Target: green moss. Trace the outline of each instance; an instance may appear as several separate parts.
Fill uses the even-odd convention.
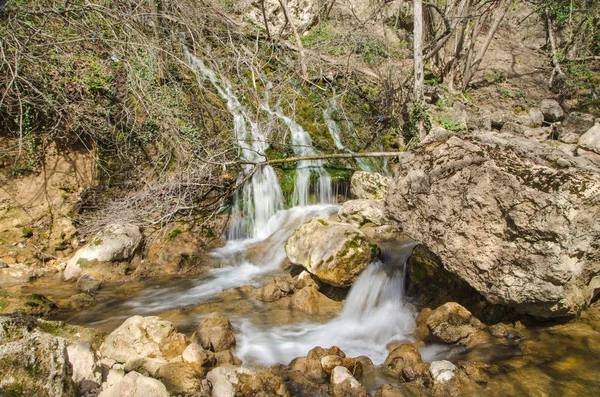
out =
[[[32,237],[33,235],[33,229],[23,229],[22,231],[23,237],[28,238]]]
[[[318,218],[315,220],[324,226],[328,226],[329,224],[328,222],[323,219],[319,218]]]
[[[168,236],[169,240],[173,240],[174,239],[180,234],[181,234],[181,230],[179,229],[174,229],[174,230],[170,232]]]
[[[94,238],[90,243],[91,246],[98,246],[102,244],[103,243],[102,239],[98,238]]]
[[[4,311],[8,306],[9,304],[9,300],[5,298],[0,298],[0,312]]]

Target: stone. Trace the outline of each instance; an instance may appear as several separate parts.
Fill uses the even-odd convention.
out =
[[[525,128],[522,133],[523,136],[530,139],[534,139],[540,141],[545,141],[551,137],[552,131],[550,127],[538,127],[536,128]]]
[[[355,171],[351,178],[351,194],[357,199],[382,200],[386,198],[389,184],[391,179],[381,174],[377,173],[361,171]]]
[[[534,107],[533,107],[529,109],[529,116],[531,120],[531,124],[530,127],[535,128],[542,127],[544,122],[544,115],[540,108]]]
[[[509,121],[505,123],[504,123],[501,129],[499,130],[503,133],[508,133],[516,135],[524,135],[525,132],[528,127],[514,121]]]
[[[9,396],[14,395],[44,397],[78,397],[77,388],[70,376],[71,369],[67,354],[67,342],[64,338],[48,334],[37,328],[37,323],[33,317],[14,315],[10,316],[0,316],[0,380],[0,394]]]
[[[343,351],[335,346],[328,348],[324,348],[317,346],[309,351],[306,357],[299,357],[293,360],[288,366],[293,370],[302,373],[306,376],[306,378],[314,382],[320,383],[326,381],[328,374],[323,370],[322,361],[325,356],[337,356],[342,359],[346,357]]]
[[[328,355],[321,358],[321,364],[323,371],[329,375],[331,375],[334,368],[340,366],[344,367],[349,370],[352,375],[356,377],[362,375],[363,371],[362,364],[359,360],[352,358],[342,357],[335,355]]]
[[[241,366],[242,362],[239,358],[234,355],[231,350],[223,350],[215,353],[214,352],[214,356],[218,366]]]
[[[559,129],[558,139],[562,142],[570,144],[577,144],[581,136],[585,134],[588,130],[594,126],[595,120],[593,116],[589,114],[577,112],[573,112],[568,114]]]
[[[467,111],[467,125],[470,130],[491,130],[492,128],[491,116],[490,112],[484,109],[479,109],[478,112],[471,111]]]
[[[86,293],[94,292],[100,289],[103,280],[100,280],[95,277],[88,274],[84,274],[77,280],[76,285],[79,290]]]
[[[72,368],[72,379],[79,385],[81,393],[85,393],[99,387],[102,383],[102,368],[94,351],[88,343],[79,342],[77,343],[73,343],[67,346],[67,353],[69,362]]]
[[[233,369],[224,367],[217,367],[208,373],[206,377],[207,381],[211,384],[212,397],[235,397],[236,392],[236,388],[239,383],[239,379],[236,373]]]
[[[558,102],[554,100],[550,99],[543,99],[539,105],[539,108],[543,115],[545,121],[550,122],[554,122],[561,121],[564,117],[564,111]]]
[[[144,397],[148,396],[157,397],[169,397],[169,394],[164,384],[158,380],[142,375],[134,371],[129,373],[109,387],[102,391],[97,397]]]
[[[142,239],[142,234],[137,226],[129,224],[112,224],[107,226],[92,239],[89,244],[78,250],[72,258],[68,260],[63,277],[67,280],[78,277],[81,273],[81,269],[77,262],[81,259],[88,261],[110,262],[129,259],[133,254],[139,245]]]
[[[190,343],[185,349],[182,354],[182,358],[184,362],[190,365],[199,372],[203,368],[212,367],[216,363],[216,359],[214,353],[208,350],[203,349],[199,344],[195,343]]]
[[[484,324],[477,319],[465,308],[459,304],[454,302],[449,302],[432,311],[428,316],[426,322],[430,332],[431,337],[434,341],[449,344],[465,341],[468,337],[476,331],[485,328]]]
[[[346,201],[339,210],[338,215],[341,221],[359,227],[369,223],[380,226],[388,222],[385,213],[384,200],[371,200],[361,199]]]
[[[0,285],[7,284],[20,284],[29,282],[43,275],[44,271],[41,269],[37,269],[30,266],[18,263],[12,264],[9,267],[5,262],[5,267],[0,268]]]
[[[202,320],[192,337],[192,341],[200,345],[205,349],[215,352],[218,352],[231,349],[235,346],[236,342],[234,331],[230,321],[224,316],[216,312],[212,313]]]
[[[333,397],[366,397],[369,395],[367,391],[352,375],[346,367],[339,366],[334,368],[331,374],[331,389]]]
[[[406,369],[422,363],[422,359],[419,351],[413,344],[401,344],[391,351],[385,360],[382,366],[385,373],[393,377],[398,378],[403,372]]]
[[[425,397],[431,396],[433,395],[429,389],[420,382],[411,382],[409,383],[402,383],[399,385],[395,385],[387,384],[381,385],[375,394],[375,397],[408,397],[406,396],[414,397],[412,396]]]
[[[368,241],[365,235],[357,228],[351,225],[337,222],[328,222],[321,219],[314,219],[296,229],[285,245],[285,250],[291,262],[302,266],[309,272],[325,283],[338,287],[349,287],[378,254],[378,247]]]
[[[299,310],[311,314],[315,314],[323,312],[333,306],[337,307],[336,302],[330,299],[326,296],[318,291],[314,286],[308,286],[293,294],[290,301],[290,307],[296,310]]]
[[[515,136],[478,131],[463,137],[454,136],[425,144],[404,155],[386,201],[389,216],[408,237],[423,244],[440,259],[446,269],[461,278],[493,304],[509,305],[519,312],[547,318],[574,315],[587,306],[600,287],[600,218],[590,216],[600,205],[600,170],[587,160],[569,155],[548,145]]]
[[[492,127],[499,130],[504,126],[504,124],[510,121],[514,121],[515,118],[513,112],[505,110],[497,110],[490,115],[490,119]]]
[[[455,375],[457,368],[454,364],[449,361],[445,360],[441,360],[439,361],[435,361],[430,364],[429,370],[433,379],[437,383],[444,383],[449,381],[453,379]]]
[[[262,288],[258,288],[255,292],[255,298],[258,300],[268,302],[273,302],[280,299],[283,296],[281,291],[275,283],[271,283]]]
[[[188,366],[183,363],[169,363],[159,368],[156,375],[168,390],[170,394],[175,395],[179,394],[190,395],[200,391],[201,383],[200,381],[202,373],[199,373],[189,366]]]
[[[590,151],[600,154],[600,123],[597,123],[592,127],[584,134],[579,138],[578,145],[583,148]]]
[[[152,374],[162,365],[177,356],[181,355],[186,345],[185,335],[179,333],[170,322],[154,316],[144,317],[137,315],[127,319],[124,323],[110,334],[101,345],[99,349],[101,356],[115,361],[116,363],[125,364],[131,369],[136,368],[143,368]]]

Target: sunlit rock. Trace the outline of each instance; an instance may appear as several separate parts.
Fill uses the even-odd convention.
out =
[[[380,200],[384,200],[387,195],[388,187],[390,182],[390,178],[378,173],[367,172],[363,171],[357,171],[352,175],[351,182],[351,194],[357,199]]]
[[[360,199],[346,201],[339,210],[338,215],[341,221],[359,227],[369,223],[376,225],[382,225],[386,223],[387,219],[385,215],[384,200],[372,200]]]
[[[205,349],[215,352],[218,352],[230,349],[235,346],[236,342],[233,328],[229,320],[224,316],[218,313],[212,313],[204,319],[197,327],[196,331],[192,337],[192,340],[200,345]]]
[[[169,397],[169,393],[163,383],[158,380],[142,375],[135,371],[130,372],[121,379],[101,392],[97,397],[123,397],[142,396],[165,397]]]

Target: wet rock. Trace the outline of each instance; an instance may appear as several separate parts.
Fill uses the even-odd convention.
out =
[[[431,363],[429,369],[432,377],[435,383],[444,383],[449,381],[454,378],[454,374],[457,368],[454,364],[446,360],[441,360],[439,361],[435,361]]]
[[[334,368],[340,366],[344,367],[349,370],[352,376],[358,377],[362,375],[363,373],[362,363],[358,360],[353,358],[343,358],[339,356],[335,355],[324,356],[321,360],[321,365],[323,370],[330,376]]]
[[[600,172],[589,161],[564,154],[560,151],[534,141],[502,134],[475,132],[463,138],[456,136],[423,145],[404,156],[386,202],[389,214],[409,237],[424,244],[440,259],[447,270],[457,275],[491,302],[510,306],[518,311],[540,317],[558,317],[576,314],[589,303],[600,285],[600,262],[596,260],[600,252],[600,221],[588,216],[600,206]]]
[[[374,173],[362,171],[357,171],[353,173],[351,180],[351,194],[357,199],[381,200],[386,199],[388,187],[391,179],[378,173]]]
[[[272,283],[265,286],[266,287],[258,288],[255,292],[255,298],[258,300],[268,302],[273,302],[280,299],[283,295],[282,296],[282,292],[276,284]]]
[[[431,391],[425,386],[423,384],[415,382],[405,383],[398,385],[385,384],[379,387],[379,388],[375,394],[375,397],[402,397],[413,396],[426,397],[432,395]]]
[[[392,350],[384,362],[382,367],[386,374],[396,378],[402,375],[404,370],[414,367],[422,363],[420,352],[413,344],[401,344]]]
[[[236,341],[233,328],[229,320],[224,316],[215,312],[206,317],[198,326],[192,337],[192,341],[199,344],[205,349],[215,352],[232,349],[235,345]]]
[[[165,236],[157,241],[152,241],[149,245],[144,263],[136,268],[135,275],[142,277],[149,277],[166,274],[168,275],[175,274],[180,275],[197,273],[202,268],[200,259],[204,252],[204,246],[200,237],[192,232],[189,225],[183,225],[176,223],[165,232]]]
[[[290,276],[292,275],[287,275],[287,277],[285,278],[275,277],[274,281],[276,286],[281,292],[283,296],[290,294],[294,292],[294,279]]]
[[[142,234],[137,226],[129,224],[113,224],[107,226],[104,230],[100,232],[91,240],[89,244],[76,252],[76,253],[67,263],[63,277],[67,280],[79,277],[82,274],[81,265],[77,263],[82,259],[86,261],[111,262],[129,259],[133,254],[139,245],[142,239]]]
[[[144,376],[134,371],[130,372],[121,379],[101,392],[97,397],[125,397],[142,396],[165,397],[169,397],[169,393],[163,383],[158,380]]]
[[[360,199],[346,201],[339,210],[338,215],[341,221],[359,227],[369,223],[377,225],[382,225],[386,223],[387,219],[385,215],[384,200],[372,200]]]
[[[183,361],[191,366],[198,371],[200,371],[204,368],[213,367],[216,363],[216,359],[214,353],[208,350],[203,349],[199,344],[195,343],[190,343],[182,353],[182,357]]]
[[[457,303],[453,302],[449,302],[432,311],[427,318],[427,324],[432,339],[439,342],[450,344],[460,342],[465,342],[466,338],[473,334],[478,330],[485,328],[485,325],[477,319],[466,309]]]
[[[95,277],[88,274],[84,274],[77,280],[76,285],[79,290],[86,293],[94,292],[100,289],[103,280],[100,280]]]
[[[328,222],[321,219],[314,219],[298,228],[286,242],[285,249],[288,257],[292,263],[303,266],[306,270],[324,282],[337,287],[349,287],[369,264],[378,253],[378,247],[368,241],[365,235],[357,228],[347,224],[335,222]]]
[[[189,366],[188,366],[183,363],[170,363],[159,368],[156,376],[165,386],[171,395],[182,394],[189,395],[197,392],[200,390],[201,384],[200,380],[202,375]]]
[[[593,116],[589,114],[576,112],[573,112],[568,114],[559,129],[559,134],[558,139],[564,143],[573,144],[577,144],[581,136],[594,126],[595,120]]]
[[[345,358],[345,354],[338,347],[334,346],[330,348],[315,347],[309,351],[306,357],[299,357],[295,359],[290,363],[289,367],[293,370],[301,372],[309,379],[318,383],[327,381],[327,374],[323,369],[321,362],[324,357],[329,356],[337,356],[342,359]]]
[[[183,353],[186,343],[185,335],[178,333],[171,323],[158,317],[150,316],[146,317],[134,316],[127,319],[123,324],[110,334],[102,344],[99,350],[103,359],[110,359],[117,363],[129,365],[133,368],[144,368],[152,375],[161,364],[165,364],[171,359]]]
[[[98,387],[102,384],[102,371],[101,366],[95,353],[89,344],[80,342],[78,343],[73,343],[67,346],[67,353],[69,362],[72,368],[72,378],[79,386],[81,393],[86,393]]]
[[[290,305],[291,308],[311,314],[324,313],[333,313],[339,310],[340,306],[339,302],[334,301],[318,291],[316,287],[310,286],[302,289],[291,296]]]
[[[255,396],[265,394],[265,383],[261,377],[256,373],[248,369],[244,368],[236,368],[235,371],[239,381],[237,388],[240,395],[245,396]]]
[[[331,392],[334,397],[366,397],[369,395],[367,391],[352,375],[346,367],[339,366],[334,368],[331,374]]]
[[[564,111],[558,102],[554,100],[548,99],[543,99],[539,105],[539,108],[544,116],[544,120],[548,122],[554,122],[562,120],[564,117]]]
[[[8,265],[3,261],[4,265],[2,268],[0,265],[0,285],[5,284],[17,284],[29,282],[44,275],[45,270],[36,268],[20,263],[16,263]]]
[[[583,148],[590,151],[597,153],[595,154],[600,154],[600,123],[597,123],[592,127],[584,134],[579,138],[578,145]]]
[[[295,290],[300,290],[306,287],[313,287],[318,290],[320,285],[314,280],[312,275],[308,272],[304,270],[299,274],[293,278],[293,286]]]
[[[80,293],[70,297],[65,301],[59,303],[61,307],[67,307],[69,310],[78,311],[93,305],[95,301],[94,297],[89,294],[85,293]]]
[[[224,367],[218,367],[209,372],[206,377],[211,386],[212,396],[215,397],[235,397],[237,385],[239,384],[239,379],[235,371],[232,369]]]

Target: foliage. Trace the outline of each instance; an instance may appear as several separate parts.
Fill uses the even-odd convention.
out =
[[[464,123],[445,118],[441,118],[440,121],[441,126],[446,129],[450,131],[458,132],[459,131],[466,131],[467,127]]]

